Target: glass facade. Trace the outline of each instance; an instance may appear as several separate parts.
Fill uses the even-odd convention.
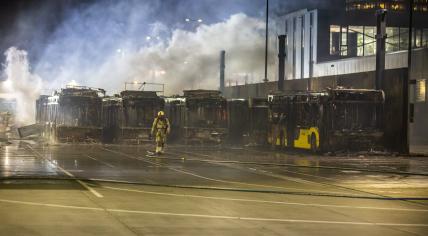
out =
[[[408,8],[408,0],[346,0],[346,11],[367,11],[379,9],[387,9],[391,11],[406,11]],[[414,11],[424,12],[428,12],[428,0],[414,0],[413,7]]]
[[[376,27],[372,26],[346,26],[330,25],[330,55],[335,55],[343,57],[368,56],[376,54]],[[408,28],[392,27],[387,27],[386,30],[387,37],[386,42],[386,52],[391,52],[408,49]],[[428,29],[413,29],[412,46],[415,48],[428,47]]]

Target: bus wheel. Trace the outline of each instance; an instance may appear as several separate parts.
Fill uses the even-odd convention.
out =
[[[312,152],[312,153],[316,153],[317,151],[316,138],[315,134],[313,134],[311,135],[310,144],[310,148]]]

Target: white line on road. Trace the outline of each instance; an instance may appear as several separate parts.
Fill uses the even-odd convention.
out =
[[[47,161],[71,178],[77,180],[75,181],[84,187],[84,188],[88,190],[97,197],[102,199],[103,195],[99,193],[95,190],[82,181],[78,180],[75,176],[57,164],[54,163],[50,160],[43,157],[43,155],[38,152],[31,147],[32,146],[27,145],[31,150],[41,158]]]
[[[112,168],[116,167],[115,166],[108,163],[100,160],[89,155],[86,154],[84,155],[91,159],[99,162],[108,166]]]
[[[179,194],[167,193],[148,191],[131,189],[111,187],[109,186],[101,186],[101,188],[109,189],[113,190],[139,193],[150,194],[180,197],[196,198],[207,199],[217,200],[234,201],[250,202],[259,203],[278,204],[287,205],[308,206],[312,207],[313,206],[322,207],[343,208],[360,209],[377,210],[400,211],[428,212],[428,209],[422,209],[400,208],[384,208],[380,207],[358,206],[337,205],[321,204],[312,204],[300,203],[290,202],[274,201],[260,200],[246,199],[236,198],[216,197],[212,197],[199,195],[183,194]]]
[[[136,156],[132,155],[122,152],[109,149],[102,147],[100,147],[100,149],[113,153],[117,154],[133,159],[141,161],[152,164],[157,166],[166,168],[173,171],[203,179],[215,182],[230,184],[234,184],[241,185],[258,187],[269,188],[273,188],[277,189],[288,190],[307,191],[307,189],[287,187],[268,185],[262,184],[248,183],[236,181],[231,181],[213,178],[208,177],[194,173],[184,169],[179,169],[153,162],[141,157]],[[334,194],[344,194],[344,192],[319,191],[317,192],[319,193]],[[357,196],[359,195],[351,194],[347,194],[350,196]]]
[[[234,216],[214,215],[200,214],[178,213],[169,212],[147,211],[134,210],[116,209],[107,209],[92,207],[85,207],[68,205],[54,204],[32,202],[24,201],[20,201],[4,199],[0,199],[0,202],[25,205],[40,206],[48,207],[65,208],[79,210],[83,210],[102,211],[122,213],[137,214],[155,215],[166,216],[187,217],[202,218],[219,219],[230,220],[253,221],[276,222],[294,223],[325,224],[353,225],[376,226],[391,226],[414,227],[428,227],[428,224],[395,223],[377,222],[369,222],[347,221],[337,221],[315,220],[290,219],[282,218],[262,218],[248,217]]]

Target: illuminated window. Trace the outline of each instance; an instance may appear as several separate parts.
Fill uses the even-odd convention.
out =
[[[330,28],[330,55],[339,55],[340,49],[340,26],[335,25],[331,25]]]
[[[399,49],[399,37],[400,39],[399,32],[399,28],[397,27],[387,27],[386,30],[387,37],[386,42],[386,51],[389,52],[398,51]]]
[[[424,29],[423,31],[422,42],[423,47],[428,47],[428,29]]]
[[[416,83],[416,94],[415,101],[418,102],[425,102],[426,100],[426,81],[425,79],[423,80],[417,80]]]
[[[363,56],[364,54],[364,33],[363,26],[349,26],[348,35],[348,51],[350,56]]]
[[[375,39],[376,27],[367,26],[365,27],[364,28],[364,51],[364,55],[366,56],[370,55],[374,55],[376,51],[376,41]]]
[[[341,30],[341,36],[340,55],[343,56],[347,56],[348,54],[348,49],[347,32],[347,27],[342,27]]]
[[[399,39],[399,48],[400,50],[404,50],[408,49],[408,29],[406,28],[400,28],[399,31],[400,36]]]
[[[414,46],[417,47],[422,47],[422,30],[420,29],[416,29],[414,32]]]

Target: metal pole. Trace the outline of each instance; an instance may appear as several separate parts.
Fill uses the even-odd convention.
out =
[[[223,94],[224,93],[225,85],[225,52],[226,54],[225,50],[222,50],[220,54],[220,90]]]
[[[279,35],[278,38],[278,51],[279,49],[278,58],[278,89],[279,91],[283,91],[284,89],[285,69],[285,62],[286,54],[285,52],[286,48],[285,44],[286,40],[286,35]]]
[[[266,0],[266,24],[265,47],[265,76],[263,81],[266,82],[268,82],[267,73],[267,67],[268,51],[268,12],[269,4],[269,0]]]
[[[413,15],[413,6],[414,0],[409,0],[409,7],[408,5],[409,17],[408,26],[409,30],[408,39],[408,74],[404,77],[403,84],[403,99],[402,110],[403,108],[402,117],[402,124],[403,146],[403,153],[409,153],[409,84],[411,72],[412,54],[412,37]]]
[[[377,24],[376,47],[376,76],[375,87],[377,90],[381,90],[383,88],[382,84],[384,79],[385,61],[385,54],[386,48],[385,50],[386,36],[387,38],[386,31],[386,15],[387,11],[384,9],[380,9],[376,11],[377,19]]]

